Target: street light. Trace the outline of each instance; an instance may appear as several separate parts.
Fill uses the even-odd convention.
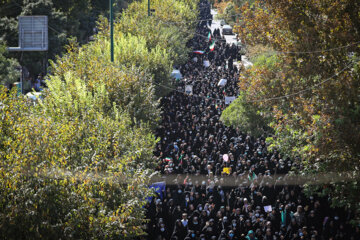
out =
[[[111,62],[114,62],[114,47],[113,30],[113,0],[109,0],[110,14],[110,48]]]

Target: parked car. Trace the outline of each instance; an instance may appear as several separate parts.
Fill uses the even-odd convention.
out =
[[[233,28],[229,25],[224,25],[222,30],[222,34],[225,35],[232,35],[233,34],[232,29]]]
[[[227,24],[225,22],[224,20],[221,20],[220,23],[221,27],[222,27]]]

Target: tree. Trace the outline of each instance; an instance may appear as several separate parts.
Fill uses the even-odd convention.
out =
[[[239,20],[241,20],[241,13],[240,8],[246,3],[251,5],[254,4],[254,0],[227,0],[221,1],[215,0],[214,5],[216,8],[218,12],[217,18],[219,19],[223,19],[225,20],[227,24],[233,25],[238,24]]]
[[[156,140],[152,132],[158,119],[159,112],[155,86],[169,84],[169,74],[173,63],[167,50],[157,45],[149,47],[144,37],[120,32],[115,25],[115,61],[110,63],[108,25],[103,19],[99,24],[99,32],[92,42],[80,46],[74,39],[70,40],[66,53],[58,57],[51,64],[52,73],[46,76],[47,89],[42,92],[41,98],[34,104],[22,96],[17,97],[14,90],[8,95],[4,87],[0,86],[0,165],[0,239],[105,239],[133,239],[144,234],[146,198],[152,195],[153,191],[148,188],[150,180],[154,173],[155,161],[153,150]]]
[[[266,118],[260,108],[255,108],[253,104],[246,102],[246,97],[245,93],[241,93],[234,102],[229,105],[223,112],[221,116],[221,120],[225,125],[246,130],[249,135],[256,136],[260,136],[266,133],[268,130],[269,119]]]
[[[8,86],[13,83],[19,80],[20,76],[20,71],[16,68],[19,68],[19,65],[16,59],[10,58],[8,58],[6,52],[6,48],[4,45],[0,45],[0,85],[3,85]]]
[[[128,7],[120,16],[118,27],[119,31],[130,34],[143,37],[144,38],[149,49],[159,47],[167,51],[171,60],[176,64],[184,63],[187,59],[189,50],[186,46],[187,41],[192,38],[197,12],[195,11],[196,1],[190,3],[187,1],[151,1],[151,8],[155,10],[150,19],[147,15],[147,0],[145,1],[135,2]]]
[[[100,83],[104,83],[109,96],[110,102],[114,102],[123,110],[128,112],[133,122],[150,124],[154,128],[160,113],[158,107],[158,102],[155,96],[151,73],[147,71],[149,68],[158,69],[165,68],[162,73],[158,72],[158,76],[163,73],[166,81],[168,74],[169,64],[164,60],[168,59],[156,50],[150,53],[145,48],[145,44],[134,36],[124,39],[120,42],[116,42],[115,64],[110,62],[109,47],[104,49],[104,45],[109,46],[109,41],[104,34],[95,41],[80,48],[77,43],[72,41],[68,47],[67,54],[52,63],[52,71],[53,75],[65,79],[66,74],[70,73],[75,76],[86,81],[86,86],[89,91],[93,91]]]
[[[1,190],[1,211],[0,220],[2,227],[0,232],[1,238],[76,238],[101,238],[130,237],[142,233],[143,211],[142,207],[145,203],[145,197],[151,193],[146,187],[151,173],[141,166],[151,159],[153,145],[155,141],[148,128],[140,126],[132,126],[128,114],[119,111],[115,103],[110,103],[103,83],[92,92],[88,92],[83,81],[68,74],[64,82],[58,77],[52,77],[46,97],[40,104],[31,109],[23,98],[17,98],[14,91],[8,98],[1,88],[2,117],[0,150],[2,161],[0,186]]]
[[[266,109],[273,119],[270,125],[274,131],[274,136],[268,139],[274,147],[291,156],[300,156],[303,167],[303,173],[320,173],[336,172],[341,176],[353,179],[355,181],[330,183],[326,187],[320,186],[317,190],[330,196],[334,206],[342,206],[359,212],[360,207],[358,191],[359,187],[357,180],[358,176],[360,154],[359,150],[360,140],[360,135],[353,133],[359,130],[360,105],[358,96],[360,92],[359,79],[359,61],[360,47],[358,42],[360,30],[359,2],[354,0],[340,1],[262,1],[258,0],[251,6],[245,3],[241,8],[242,15],[240,23],[236,29],[242,42],[251,45],[261,44],[273,48],[275,52],[266,53],[263,58],[268,59],[276,53],[276,60],[273,64],[269,65],[264,62],[244,72],[240,78],[240,89],[246,92],[250,101],[255,100],[254,106]],[[346,189],[346,194],[340,191]]]

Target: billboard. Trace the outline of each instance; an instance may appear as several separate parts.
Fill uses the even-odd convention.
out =
[[[19,16],[19,47],[11,47],[7,49],[10,51],[48,51],[48,16]]]

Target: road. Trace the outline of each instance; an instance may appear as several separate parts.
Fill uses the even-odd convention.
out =
[[[220,20],[218,20],[216,19],[217,11],[213,9],[211,11],[212,16],[213,14],[213,22],[212,20],[211,30],[212,32],[217,28],[221,30],[222,29],[220,24]],[[231,45],[233,43],[237,44],[237,42],[236,35],[225,35],[226,42],[230,44]],[[221,33],[222,36],[222,31],[220,31]]]
[[[211,29],[212,33],[215,29],[219,28],[222,36],[220,21],[221,20],[216,19],[217,11],[213,9],[211,9],[211,13],[213,16],[214,21],[213,19],[211,26]],[[227,43],[231,45],[231,44],[235,43],[236,45],[238,42],[236,36],[237,35],[226,35],[224,36]],[[247,58],[245,55],[242,55],[242,59],[241,64],[246,68],[247,68],[253,65]],[[240,63],[234,62],[234,63],[238,68]]]

